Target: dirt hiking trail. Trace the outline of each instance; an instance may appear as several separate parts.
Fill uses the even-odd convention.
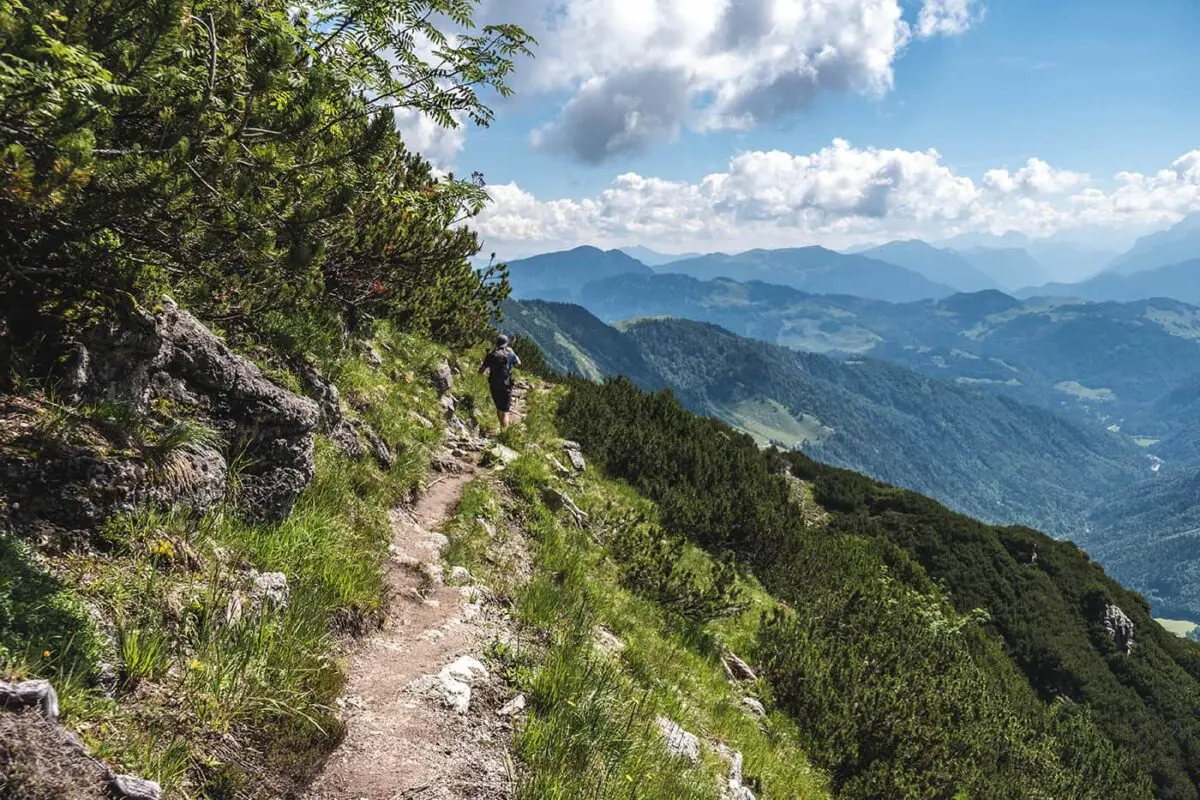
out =
[[[425,491],[413,507],[397,507],[392,513],[393,542],[387,570],[386,624],[350,654],[349,680],[341,701],[347,736],[303,797],[307,800],[502,800],[511,796],[507,751],[510,724],[494,712],[507,700],[502,683],[483,668],[481,652],[495,628],[492,610],[485,607],[486,589],[448,585],[470,576],[443,576],[441,553],[448,541],[437,529],[453,515],[466,485],[485,471],[474,462],[485,443],[461,428],[439,457]]]

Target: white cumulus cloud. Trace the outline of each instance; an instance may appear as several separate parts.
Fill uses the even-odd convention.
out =
[[[455,128],[445,128],[422,112],[407,108],[401,108],[394,112],[397,127],[407,148],[421,154],[432,166],[441,171],[448,171],[453,165],[454,159],[464,146],[466,133],[463,119],[459,118],[459,126]]]
[[[980,182],[956,173],[936,152],[856,147],[840,139],[811,154],[794,154],[778,151],[750,151],[733,156],[725,170],[690,181],[670,181],[628,173],[620,175],[604,190],[589,198],[542,200],[514,184],[488,187],[494,201],[474,222],[489,247],[509,257],[582,244],[613,247],[639,243],[667,250],[728,250],[820,244],[835,247],[903,238],[941,239],[967,232],[1022,232],[1034,237],[1093,226],[1109,228],[1167,224],[1200,209],[1200,149],[1186,154],[1155,174],[1119,173],[1108,191],[1088,185],[1088,176],[1056,169],[1036,158],[1014,173],[1000,169],[987,171]]]
[[[1030,158],[1025,165],[1014,173],[1010,173],[1007,169],[993,169],[986,172],[983,179],[985,186],[1002,194],[1008,194],[1019,192],[1030,195],[1059,194],[1077,189],[1087,184],[1091,178],[1085,174],[1063,170],[1057,170],[1038,158]]]
[[[916,24],[916,35],[921,38],[928,38],[936,36],[955,36],[965,32],[982,18],[984,11],[983,3],[979,0],[924,0]]]
[[[533,145],[594,163],[673,140],[684,127],[700,131],[746,129],[802,111],[824,92],[854,92],[878,97],[893,88],[895,63],[913,38],[913,24],[930,36],[963,33],[981,12],[978,0],[926,0],[915,21],[905,20],[900,0],[552,0],[485,0],[481,15],[485,21],[516,21],[537,37],[536,59],[520,65],[516,79],[521,97],[550,93],[564,98],[557,118],[532,133]]]

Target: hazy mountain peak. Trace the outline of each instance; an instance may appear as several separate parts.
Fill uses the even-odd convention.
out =
[[[588,281],[624,274],[650,275],[654,272],[642,262],[619,250],[604,251],[592,246],[584,245],[570,250],[546,253],[508,263],[509,280],[515,297],[564,300],[573,298],[581,286]]]
[[[1187,216],[1168,229],[1140,237],[1129,251],[1113,260],[1106,270],[1127,276],[1200,258],[1200,212]]]
[[[640,261],[644,264],[651,267],[663,266],[684,259],[696,257],[702,254],[693,252],[678,254],[673,254],[661,252],[639,245],[618,248],[620,251]]]
[[[900,266],[918,273],[932,281],[950,286],[959,291],[970,292],[998,288],[997,282],[974,266],[968,259],[953,251],[940,249],[921,240],[910,239],[895,241],[861,252],[860,256],[877,259]]]
[[[713,254],[672,263],[667,270],[702,279],[728,278],[743,282],[760,281],[789,287],[813,294],[857,295],[897,302],[939,298],[955,293],[957,287],[931,280],[918,272],[893,263],[861,255],[848,255],[816,245],[778,249],[754,249],[735,255]]]
[[[1028,251],[1020,247],[1006,246],[993,247],[978,246],[956,251],[982,273],[1002,289],[1015,290],[1029,286],[1046,284],[1049,279],[1042,265],[1030,255]]]

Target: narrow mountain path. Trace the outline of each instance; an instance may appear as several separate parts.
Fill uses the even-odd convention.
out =
[[[486,471],[475,463],[483,442],[461,429],[434,466],[439,468],[414,506],[396,508],[392,514],[393,540],[387,574],[389,595],[386,624],[352,654],[347,688],[341,703],[347,730],[345,740],[333,754],[305,796],[308,800],[501,800],[510,796],[505,725],[494,712],[504,691],[483,669],[481,652],[496,623],[482,601],[487,591],[473,587],[447,585],[440,556],[448,540],[436,529],[451,518],[466,486]]]

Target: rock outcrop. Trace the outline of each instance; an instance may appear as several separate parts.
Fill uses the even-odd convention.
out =
[[[93,532],[114,512],[129,511],[144,502],[181,503],[204,511],[227,495],[229,467],[219,449],[187,431],[213,430],[239,458],[237,502],[249,516],[266,521],[283,518],[314,475],[314,437],[322,415],[318,404],[284,389],[266,378],[258,367],[235,352],[193,316],[165,297],[156,313],[141,310],[116,323],[88,330],[70,350],[60,383],[63,395],[99,411],[89,421],[101,434],[110,427],[118,444],[65,440],[50,449],[35,444],[37,409],[22,423],[21,399],[12,399],[4,417],[15,422],[0,432],[0,488],[10,521],[18,528],[49,526],[68,532]],[[145,450],[120,441],[135,426],[149,427],[152,442],[179,441],[157,464]]]
[[[743,755],[740,751],[734,750],[723,744],[716,747],[718,754],[730,765],[726,783],[722,788],[721,794],[724,800],[756,800],[753,792],[744,784],[743,767]]]
[[[582,454],[582,448],[578,443],[565,439],[562,443],[562,447],[573,469],[577,472],[583,472],[586,468],[586,462]]]
[[[668,751],[673,757],[682,758],[692,763],[698,763],[700,759],[700,743],[697,737],[666,717],[659,716],[655,720]]]
[[[1135,645],[1135,627],[1132,621],[1120,608],[1112,604],[1107,604],[1104,609],[1101,621],[1107,633],[1113,642],[1120,651],[1127,654],[1131,653]]]
[[[369,454],[384,469],[390,469],[395,463],[395,456],[382,439],[370,426],[359,420],[348,418],[343,411],[339,390],[310,363],[298,360],[293,365],[302,382],[307,393],[318,405],[320,430],[327,435],[350,459],[359,460]]]
[[[37,709],[46,719],[57,720],[59,716],[59,708],[57,694],[49,681],[43,680],[31,680],[14,683],[0,681],[0,709],[10,710]]]
[[[722,657],[723,666],[726,673],[731,681],[740,682],[753,682],[757,680],[757,675],[753,669],[749,664],[732,652],[726,651]]]

